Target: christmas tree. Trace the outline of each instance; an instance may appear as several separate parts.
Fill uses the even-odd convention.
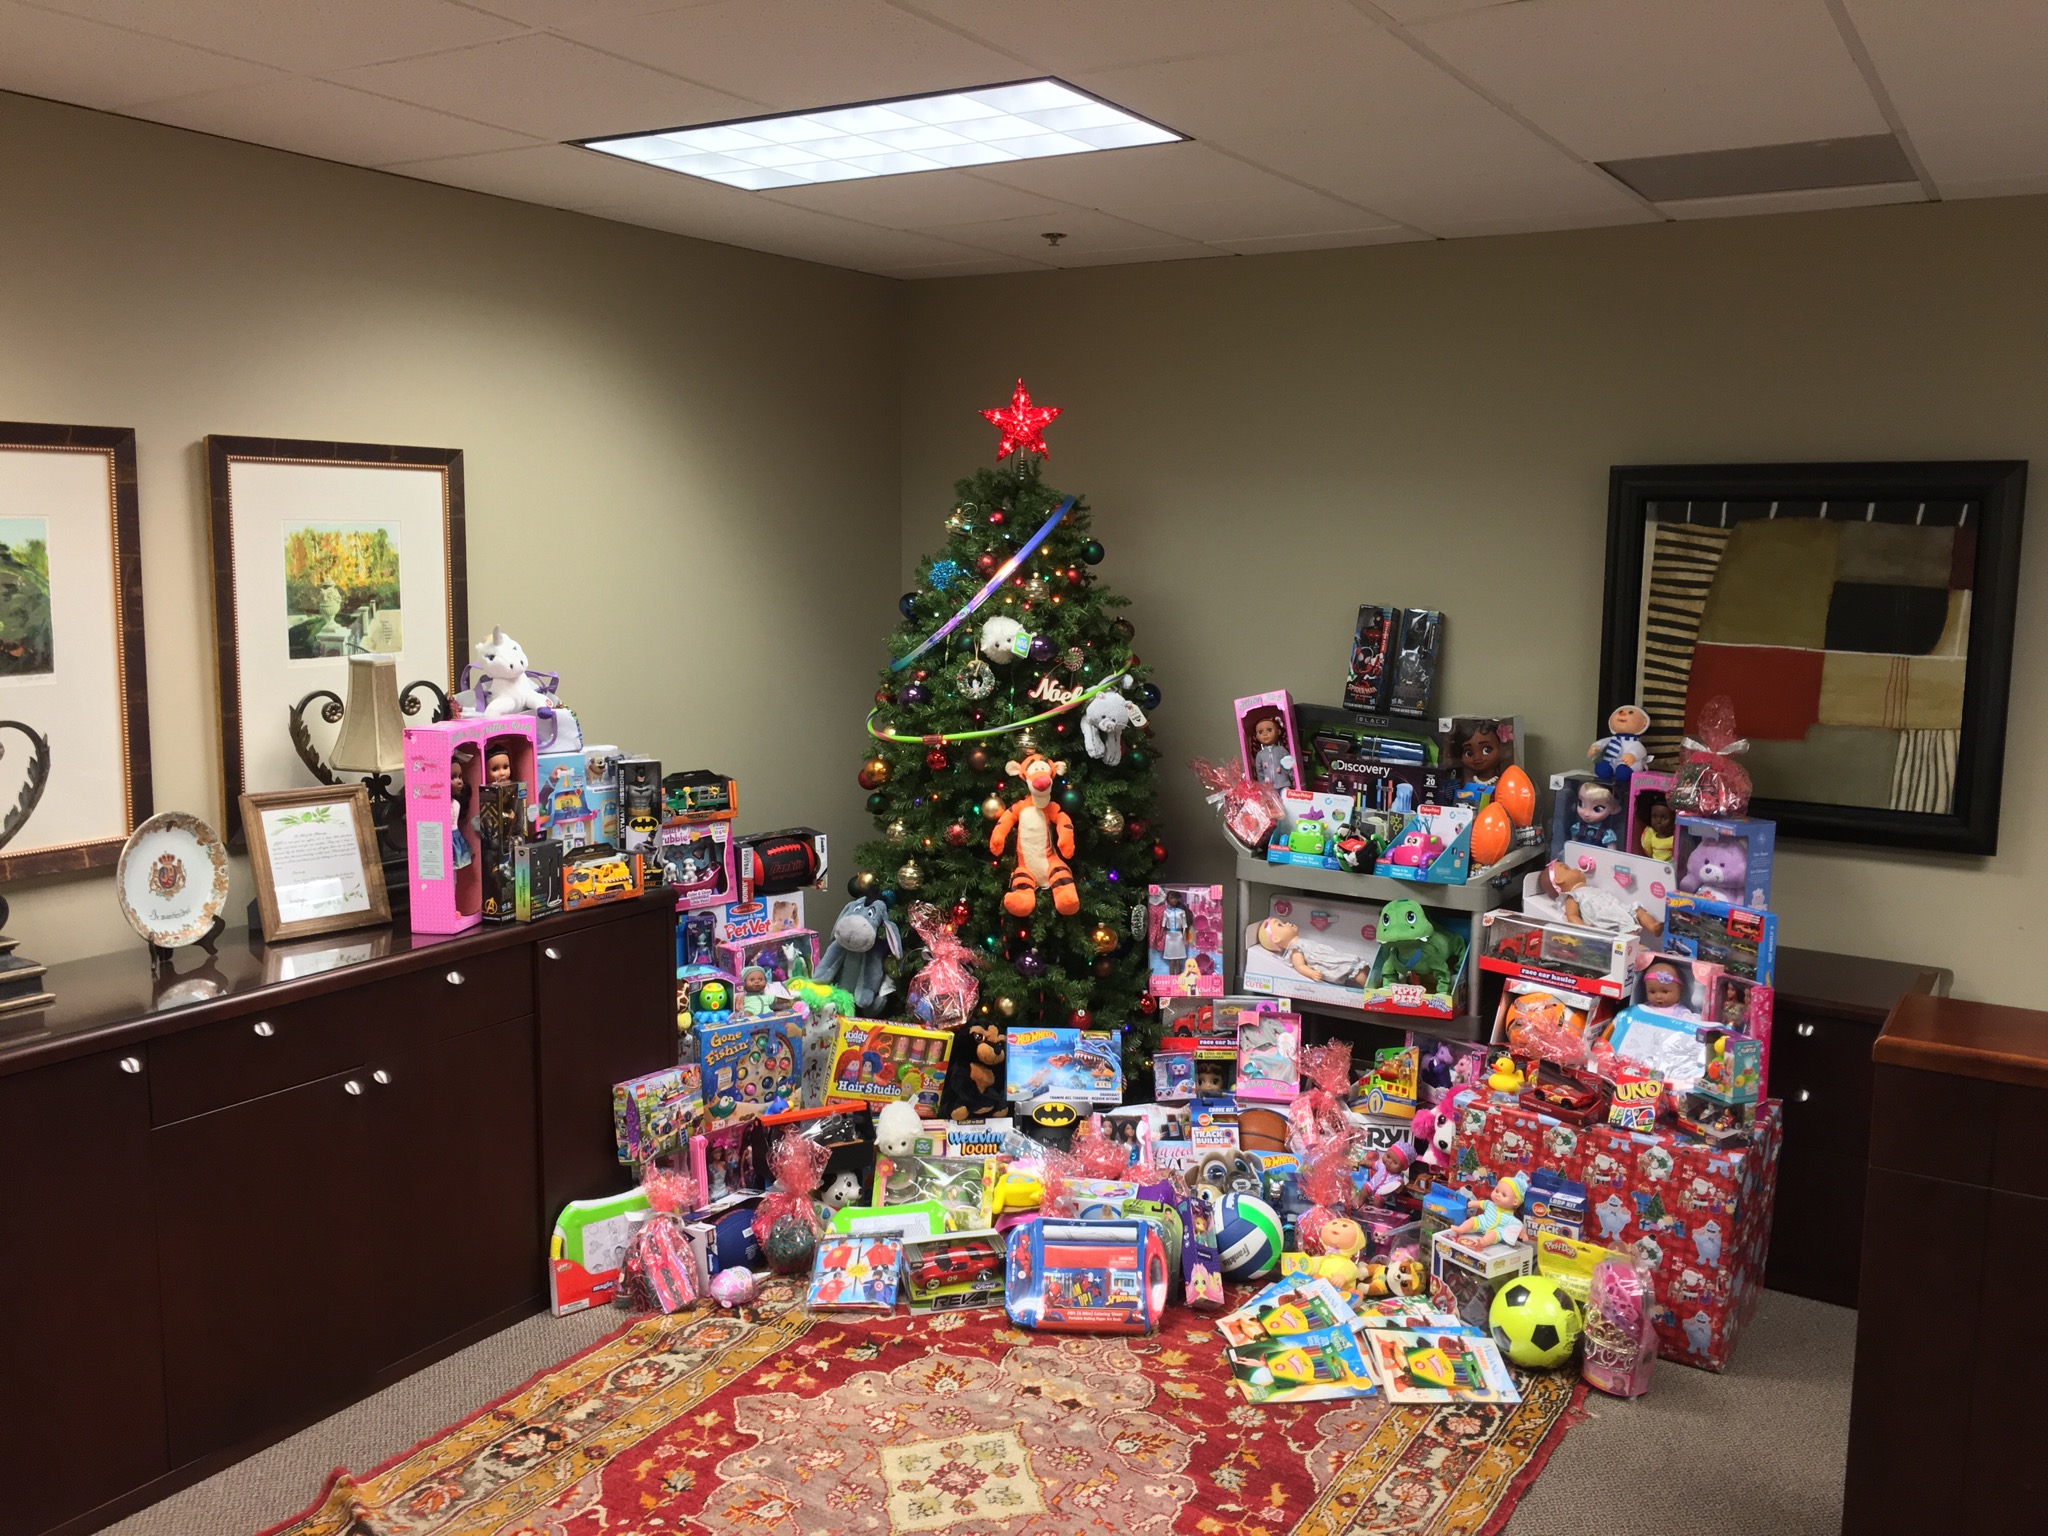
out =
[[[957,482],[944,545],[919,564],[916,589],[905,594],[870,724],[870,751],[859,777],[881,836],[858,849],[854,893],[882,892],[899,921],[914,902],[929,902],[966,945],[981,954],[978,1014],[1013,1028],[1046,1025],[1123,1030],[1126,1080],[1145,1087],[1160,1026],[1148,987],[1142,916],[1148,885],[1165,853],[1153,824],[1156,777],[1144,717],[1160,700],[1133,648],[1135,627],[1117,612],[1129,602],[1100,585],[1095,572],[1105,557],[1085,503],[1054,490],[1042,480],[1043,428],[1059,410],[1032,404],[1020,380],[1009,408],[982,412],[1003,431],[996,464]]]

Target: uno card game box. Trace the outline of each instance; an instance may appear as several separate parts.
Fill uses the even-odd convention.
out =
[[[1010,1230],[1007,1245],[1004,1307],[1014,1324],[1036,1330],[1093,1333],[1144,1334],[1154,1331],[1166,1303],[1168,1286],[1165,1243],[1156,1224],[1145,1219],[1091,1221],[1037,1218]]]

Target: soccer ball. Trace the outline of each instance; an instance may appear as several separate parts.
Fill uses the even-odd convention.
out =
[[[1489,1312],[1492,1335],[1510,1362],[1527,1367],[1549,1367],[1565,1363],[1576,1348],[1585,1325],[1581,1305],[1553,1279],[1543,1276],[1518,1276],[1507,1281],[1494,1296]]]
[[[1270,1272],[1277,1266],[1284,1243],[1280,1219],[1268,1202],[1248,1194],[1231,1194],[1222,1199],[1218,1240],[1223,1278],[1233,1282],[1251,1281]]]

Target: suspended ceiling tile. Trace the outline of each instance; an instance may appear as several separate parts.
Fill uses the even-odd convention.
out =
[[[423,106],[434,107],[536,137],[562,140],[669,127],[754,114],[763,110],[760,103],[724,93],[556,37],[533,35],[350,71],[337,77],[339,83]]]
[[[1139,264],[1205,258],[1219,258],[1229,254],[1219,248],[1192,242],[1177,242],[1173,244],[1097,251],[1079,250],[1056,255],[1056,264],[1064,267],[1077,268],[1127,264]]]
[[[1545,0],[1539,4],[1496,6],[1423,24],[1413,31],[1426,46],[1584,158],[1597,161],[1885,133],[1888,126],[1822,0]]]
[[[1232,254],[1245,255],[1304,251],[1419,241],[1431,238],[1401,225],[1380,228],[1209,241],[1215,248]]]
[[[908,280],[995,274],[1047,269],[1044,263],[1028,262],[1019,258],[1002,257],[990,255],[964,261],[946,262],[930,265],[917,265],[883,270],[881,275]]]
[[[1087,264],[1085,259],[1116,251],[1144,250],[1165,253],[1198,254],[1198,242],[1179,239],[1167,233],[1092,210],[1075,208],[1060,213],[1055,220],[1049,216],[956,224],[934,228],[929,233],[981,249],[1060,266]],[[1064,236],[1057,245],[1049,244],[1043,236],[1052,231]]]
[[[513,149],[390,164],[383,168],[409,177],[554,207],[591,212],[639,194],[643,177],[658,174],[647,168],[573,147],[556,144],[541,144]]]
[[[988,180],[965,170],[948,170],[781,189],[759,194],[795,206],[891,228],[910,229],[1056,213],[1072,206],[1053,197]]]
[[[243,0],[41,0],[49,8],[296,72],[317,74],[515,35],[524,29],[517,23],[445,0],[277,0],[254,4]]]
[[[370,166],[520,146],[535,141],[495,127],[358,92],[334,83],[300,78],[205,92],[152,104],[147,111],[152,120],[347,163]]]
[[[585,42],[665,71],[766,103],[755,111],[807,109],[1005,81],[1033,73],[1018,61],[881,0],[835,0],[823,5],[804,0],[717,0],[707,4],[580,25],[577,33]]]
[[[1926,201],[1926,194],[1917,181],[1903,183],[1840,187],[1664,202],[1658,206],[1670,218],[1685,220],[1796,212]]]
[[[1025,187],[1194,239],[1213,241],[1320,230],[1337,231],[1383,227],[1393,222],[1373,211],[1356,208],[1202,143],[1181,143],[1084,156],[981,168],[976,174],[1016,186]]]
[[[120,110],[161,98],[265,80],[275,75],[268,67],[9,1],[0,5],[0,87],[105,110]]]
[[[661,12],[685,9],[710,0],[457,0],[469,8],[532,27],[544,28],[572,38],[579,35],[579,29]]]
[[[1395,22],[1411,26],[1419,23],[1494,7],[1525,3],[1524,0],[1372,0],[1373,8],[1384,13]]]
[[[1287,43],[1307,43],[1368,30],[1372,23],[1343,0],[1119,0],[1031,0],[901,0],[907,8],[956,26],[996,47],[1055,72],[1100,69]]]
[[[2018,195],[2048,191],[2048,21],[2048,5],[2038,0],[1949,0],[1937,5],[1920,0],[1845,0],[1846,10],[1932,179],[1944,196]]]

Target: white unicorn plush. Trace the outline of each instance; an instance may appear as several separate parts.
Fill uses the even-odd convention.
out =
[[[478,682],[474,692],[482,701],[479,713],[486,717],[533,713],[551,706],[553,701],[528,675],[528,660],[522,647],[499,627],[494,626],[492,638],[476,645]]]

